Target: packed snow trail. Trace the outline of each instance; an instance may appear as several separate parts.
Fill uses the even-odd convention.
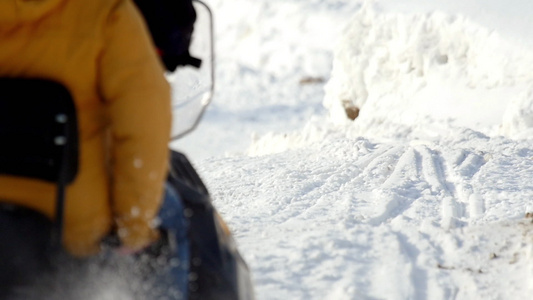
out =
[[[200,130],[182,142],[193,154],[195,148],[211,149],[216,155],[195,162],[211,192],[215,204],[234,232],[239,248],[253,271],[258,299],[527,299],[533,292],[533,222],[526,214],[533,211],[533,121],[533,76],[530,71],[533,55],[529,49],[506,39],[504,32],[473,21],[488,20],[485,15],[469,16],[448,11],[420,12],[420,6],[387,11],[387,1],[362,3],[337,0],[287,0],[279,1],[211,0],[221,24],[218,97]],[[346,101],[362,109],[356,121],[348,120],[343,106]],[[334,47],[331,38],[340,32],[339,24],[348,24],[339,42]],[[326,85],[320,80],[301,85],[305,76],[325,79]],[[418,5],[423,0],[408,0],[403,4]],[[246,151],[253,130],[256,134]]]
[[[239,243],[255,274],[259,299],[516,299],[533,291],[531,280],[533,265],[533,224],[524,218],[525,206],[533,196],[533,183],[523,185],[533,177],[533,159],[532,142],[514,142],[506,139],[494,140],[475,132],[467,130],[452,141],[423,144],[374,142],[366,138],[346,139],[328,139],[304,149],[290,150],[281,154],[244,159],[240,158],[212,159],[203,162],[201,170],[212,191],[217,205],[232,227]]]

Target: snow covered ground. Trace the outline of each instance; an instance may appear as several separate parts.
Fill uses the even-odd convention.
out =
[[[232,229],[240,249],[253,271],[257,299],[530,299],[533,294],[533,106],[533,39],[532,2],[524,0],[457,1],[389,0],[362,2],[351,0],[206,0],[215,11],[217,40],[217,93],[199,129],[172,146],[185,151],[192,159],[210,189],[215,204]],[[353,122],[346,117],[344,106],[360,107],[360,114]]]

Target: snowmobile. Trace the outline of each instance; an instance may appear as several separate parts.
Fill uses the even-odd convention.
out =
[[[189,264],[188,283],[188,299],[228,299],[243,300],[254,299],[251,275],[247,265],[239,253],[230,231],[214,207],[206,187],[185,155],[172,149],[168,181],[178,192],[184,203],[186,216],[190,224],[188,235],[190,256],[187,262],[174,262],[169,255],[175,246],[170,233],[162,232],[161,240],[138,255],[119,255],[113,249],[119,246],[118,238],[111,236],[103,241],[101,254],[89,258],[76,258],[69,255],[61,246],[65,202],[65,188],[75,179],[78,169],[78,137],[76,111],[69,91],[59,83],[40,79],[0,78],[0,142],[0,173],[43,180],[57,184],[56,217],[53,221],[34,210],[0,202],[0,299],[184,299],[178,294],[172,294],[160,283],[166,279],[161,272],[166,266],[177,263]],[[167,77],[175,85],[179,85],[179,94],[173,96],[173,113],[180,116],[172,127],[174,140],[194,130],[211,100],[214,92],[214,57],[212,16],[208,6],[196,0],[195,7],[199,13],[198,18],[207,18],[207,22],[198,20],[194,35],[208,35],[207,39],[194,39],[198,43],[191,46],[191,51],[196,50],[199,57],[209,57],[200,64],[194,59],[196,67],[183,67]]]

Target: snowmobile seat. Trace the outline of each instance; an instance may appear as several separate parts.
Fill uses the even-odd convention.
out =
[[[0,78],[0,174],[4,174],[34,178],[56,183],[63,187],[75,178],[78,166],[78,142],[76,114],[72,98],[68,90],[60,84],[52,81],[37,79]]]
[[[0,243],[7,246],[0,247],[0,265],[4,276],[0,276],[0,298],[7,292],[6,286],[23,282],[31,275],[38,276],[39,269],[43,269],[54,255],[62,251],[61,244],[65,195],[65,187],[74,180],[78,169],[78,138],[77,121],[74,103],[69,91],[62,85],[54,81],[39,79],[0,78],[0,175],[25,177],[50,182],[57,184],[56,220],[50,220],[40,213],[31,209],[9,204],[9,199],[0,199]]]
[[[28,177],[57,183],[56,223],[58,236],[56,241],[60,244],[65,196],[65,187],[74,180],[78,167],[78,134],[76,112],[72,97],[69,91],[61,84],[50,80],[40,79],[0,78],[0,139],[2,143],[0,147],[0,174]]]

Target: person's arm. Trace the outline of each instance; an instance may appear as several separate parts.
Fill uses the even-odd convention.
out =
[[[164,72],[140,15],[132,2],[120,0],[109,17],[106,32],[104,48],[100,62],[100,87],[102,98],[108,103],[112,132],[112,182],[111,196],[112,206],[119,237],[123,245],[131,249],[143,248],[158,237],[157,231],[153,228],[153,221],[158,212],[162,197],[163,183],[167,176],[168,150],[171,117],[170,98],[170,88],[164,77]]]

